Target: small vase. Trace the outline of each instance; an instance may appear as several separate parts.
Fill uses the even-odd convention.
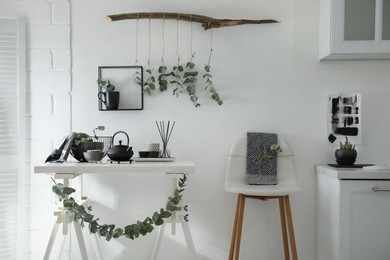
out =
[[[337,149],[335,152],[336,162],[340,165],[352,165],[355,163],[357,156],[357,151],[353,149],[351,150]]]

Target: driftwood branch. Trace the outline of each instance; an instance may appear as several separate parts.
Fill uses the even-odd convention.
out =
[[[277,23],[278,21],[271,19],[254,20],[242,19],[218,19],[206,16],[194,14],[175,13],[153,12],[141,12],[139,13],[127,13],[111,15],[107,15],[107,19],[111,21],[116,21],[132,19],[170,19],[187,21],[192,22],[197,22],[202,24],[202,26],[205,30],[213,28],[218,28],[223,27],[240,25],[245,24],[262,24]]]

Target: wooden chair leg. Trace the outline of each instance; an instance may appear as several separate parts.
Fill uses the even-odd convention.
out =
[[[289,247],[288,239],[287,234],[286,220],[285,207],[283,196],[278,199],[279,201],[279,205],[280,217],[282,234],[283,240],[283,244],[284,250],[285,260],[290,260]]]
[[[293,260],[298,260],[297,251],[296,247],[294,231],[292,217],[290,204],[289,197],[288,195],[283,198],[285,206],[287,222],[289,236],[292,259]]]
[[[244,211],[245,203],[245,195],[241,194],[238,194],[237,199],[235,218],[233,228],[231,244],[229,256],[229,260],[238,260],[239,258],[240,245],[242,229]]]

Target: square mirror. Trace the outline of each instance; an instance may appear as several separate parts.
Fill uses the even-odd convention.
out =
[[[143,110],[143,66],[100,66],[98,69],[98,79],[104,81],[109,81],[111,85],[115,86],[115,92],[119,92],[119,94],[116,93],[116,101],[112,101],[108,95],[107,90],[104,86],[98,84],[98,107],[100,111],[127,110]],[[116,104],[112,103],[116,102]]]

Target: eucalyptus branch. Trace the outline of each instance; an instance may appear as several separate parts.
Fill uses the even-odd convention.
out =
[[[183,84],[187,91],[190,97],[190,99],[193,103],[195,107],[197,107],[201,105],[196,101],[198,101],[198,97],[196,94],[196,85],[198,73],[195,69],[195,65],[192,61],[193,56],[192,55],[191,61],[186,64],[183,78],[184,80]]]
[[[223,102],[216,90],[211,79],[212,77],[211,70],[211,66],[208,64],[206,64],[204,68],[205,70],[205,74],[204,72],[203,77],[206,81],[206,85],[205,90],[208,90],[212,96],[210,97],[220,105],[224,104],[223,103]],[[211,51],[210,54],[211,56]]]
[[[157,80],[159,85],[159,90],[162,92],[167,90],[168,88],[168,77],[172,75],[171,72],[167,72],[167,67],[163,65],[158,68],[159,75]]]
[[[86,222],[89,224],[89,231],[94,234],[96,233],[104,237],[109,241],[113,238],[125,237],[133,240],[141,235],[144,236],[152,232],[155,226],[159,226],[163,224],[165,219],[171,217],[172,213],[178,210],[178,205],[182,196],[187,178],[186,175],[179,179],[178,186],[175,191],[173,197],[168,200],[166,207],[166,209],[161,208],[160,210],[153,213],[152,217],[147,217],[142,221],[137,221],[136,223],[128,225],[123,228],[117,228],[115,224],[98,224],[99,219],[90,213],[92,209],[91,205],[86,209],[83,205],[79,205],[70,195],[76,191],[76,190],[70,187],[65,187],[62,183],[57,183],[53,180],[56,184],[52,186],[52,190],[60,199],[63,203],[64,210],[68,213],[74,214],[74,221],[80,222],[80,226],[84,228]]]
[[[153,73],[153,69],[150,68],[146,69],[146,77],[144,84],[144,92],[146,92],[150,95],[153,90],[155,90],[155,82],[156,82],[155,78],[152,73]]]

